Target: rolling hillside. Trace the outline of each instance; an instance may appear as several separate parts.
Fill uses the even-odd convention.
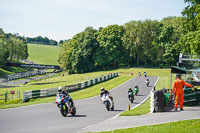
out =
[[[53,65],[58,65],[58,61],[56,60],[58,60],[59,48],[54,46],[43,45],[35,44],[28,44],[28,51],[29,55],[28,60],[32,61],[38,64]]]

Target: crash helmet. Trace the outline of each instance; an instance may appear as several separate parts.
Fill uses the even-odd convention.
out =
[[[136,83],[135,86],[138,86]]]
[[[61,86],[59,87],[58,88],[58,92],[62,92],[62,86]]]
[[[101,87],[101,92],[102,92],[106,89],[104,87]]]
[[[133,88],[129,87],[129,91],[130,90]]]

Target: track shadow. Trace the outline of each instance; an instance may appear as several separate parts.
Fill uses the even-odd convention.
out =
[[[155,87],[150,85],[149,85],[148,87]]]
[[[118,112],[124,111],[126,110],[112,110]]]
[[[138,96],[143,96],[145,95],[139,94],[135,95]]]
[[[87,115],[76,115],[72,116],[74,115],[70,115],[66,117],[87,117]]]
[[[133,104],[139,104],[141,102],[132,102],[134,103],[130,103]]]

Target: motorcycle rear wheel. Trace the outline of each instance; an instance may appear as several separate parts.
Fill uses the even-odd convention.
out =
[[[76,108],[74,107],[72,107],[72,113],[71,113],[73,116],[76,115]]]

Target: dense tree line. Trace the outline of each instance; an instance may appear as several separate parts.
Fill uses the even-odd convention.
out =
[[[27,44],[28,43],[40,44],[49,45],[58,45],[58,42],[54,40],[50,39],[46,38],[48,37],[43,37],[39,36],[38,37],[30,38],[31,37],[26,37]]]
[[[25,38],[20,36],[17,34],[8,34],[4,33],[4,32],[0,27],[0,67],[4,66],[7,62],[8,63],[18,62],[23,59],[27,59],[28,55],[28,50]]]
[[[164,67],[168,67],[172,65],[176,65],[180,53],[189,54],[200,54],[200,5],[199,0],[184,0],[189,4],[182,13],[184,17],[168,17],[159,22],[150,20],[138,21],[132,21],[128,22],[122,26],[120,25],[110,25],[104,28],[100,28],[97,30],[91,27],[87,27],[84,31],[76,35],[71,39],[64,42],[61,46],[61,50],[58,61],[63,69],[67,70],[72,73],[79,73],[98,70],[103,70],[111,68],[116,68],[122,66],[129,66]]]

